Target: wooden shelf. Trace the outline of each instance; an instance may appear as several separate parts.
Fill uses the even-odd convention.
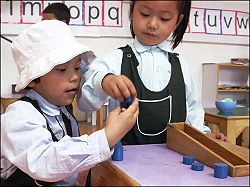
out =
[[[218,89],[218,92],[249,92],[249,90],[245,89]]]
[[[203,64],[203,71],[202,94],[202,103],[209,101],[221,100],[228,97],[240,102],[244,100],[248,106],[249,100],[249,64],[245,65],[238,64],[234,64],[229,62],[230,63],[211,63]]]
[[[238,67],[249,68],[249,64],[247,65],[236,64],[230,63],[219,63],[218,66],[223,66],[234,67]]]

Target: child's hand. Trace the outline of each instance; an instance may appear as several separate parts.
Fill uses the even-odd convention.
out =
[[[136,90],[132,82],[126,76],[122,75],[116,75],[108,74],[110,75],[106,75],[102,81],[102,86],[104,91],[113,98],[120,101],[121,103],[125,98],[129,98],[130,96],[135,97],[136,95]]]
[[[218,139],[223,141],[227,141],[227,140],[223,133],[217,132],[216,133],[212,133],[206,134],[209,136],[213,138]]]
[[[109,114],[106,123],[105,131],[108,141],[110,148],[114,146],[133,126],[134,125],[136,120],[139,113],[139,103],[137,98],[135,98],[133,102],[129,107],[128,109],[118,107],[111,112]]]

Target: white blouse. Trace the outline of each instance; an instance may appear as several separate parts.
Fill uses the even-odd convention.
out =
[[[78,95],[78,106],[81,111],[92,111],[96,110],[109,100],[109,109],[110,111],[119,106],[119,102],[109,97],[102,89],[101,83],[104,76],[108,73],[112,73],[116,75],[121,75],[121,67],[123,55],[123,50],[117,49],[101,58],[97,58],[90,66],[88,71],[86,72],[82,81],[82,88]],[[169,82],[171,74],[171,66],[168,60],[168,52],[172,52],[167,41],[162,42],[156,46],[148,46],[142,45],[136,38],[133,43],[130,45],[139,63],[138,70],[139,75],[144,85],[151,91],[160,91],[164,89]],[[198,98],[196,87],[189,70],[187,62],[183,58],[179,57],[180,62],[185,84],[187,115],[186,122],[192,125],[192,126],[205,133],[211,132],[209,128],[204,125],[204,111],[200,101]]]
[[[64,136],[66,130],[60,112],[61,109],[67,116],[68,113],[65,107],[59,107],[51,104],[35,91],[32,90],[27,93],[28,98],[29,97],[37,100],[46,118],[34,107],[30,103],[23,101],[17,101],[13,104],[9,105],[5,113],[1,115],[1,178],[7,179],[16,169],[16,166],[32,177],[39,180],[44,180],[52,182],[59,181],[55,185],[69,186],[67,185],[75,186],[77,174],[92,167],[96,164],[106,160],[110,158],[113,150],[110,150],[106,136],[106,135],[103,129],[88,135],[79,136],[78,128],[76,122],[71,119],[73,137],[67,136],[69,135]],[[53,132],[59,140],[58,142],[53,142],[50,132],[47,130],[46,119],[47,119]]]

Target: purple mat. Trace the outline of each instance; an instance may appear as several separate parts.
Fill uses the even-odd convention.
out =
[[[204,165],[204,171],[196,171],[192,170],[190,165],[184,165],[182,162],[184,156],[167,148],[165,144],[152,144],[150,145],[134,145],[124,146],[123,161],[114,161],[110,160],[113,164],[123,171],[129,176],[139,183],[144,186],[148,186],[152,185],[156,186],[167,185],[206,185],[227,186],[248,186],[249,182],[249,176],[243,177],[231,177],[229,176],[225,179],[218,179],[213,176],[214,172],[213,168]]]

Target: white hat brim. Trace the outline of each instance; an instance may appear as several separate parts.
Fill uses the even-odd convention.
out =
[[[18,78],[16,88],[15,86],[15,91],[17,92],[26,87],[29,83],[35,79],[44,75],[51,71],[56,65],[63,64],[69,61],[78,55],[82,55],[86,52],[92,52],[93,54],[92,50],[88,47],[74,40],[59,47],[53,50],[49,53],[43,56],[37,60],[33,63],[30,64],[29,67],[25,68],[24,69],[20,74]]]

